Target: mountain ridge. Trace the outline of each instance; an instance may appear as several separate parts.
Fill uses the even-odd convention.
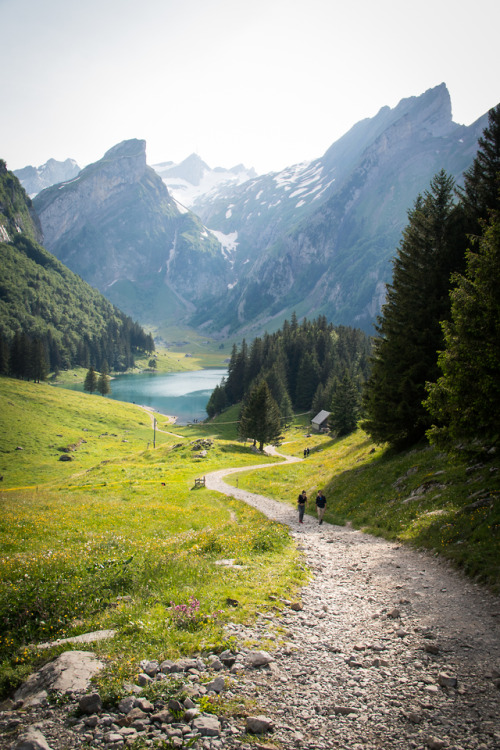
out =
[[[453,122],[450,94],[444,82],[418,96],[404,98],[393,108],[383,106],[374,117],[359,121],[318,159],[299,163],[278,172],[251,176],[244,167],[213,171],[194,153],[180,163],[164,162],[153,168],[146,165],[144,141],[134,139],[112,147],[101,160],[85,168],[75,179],[42,192],[33,200],[41,221],[47,247],[126,312],[156,326],[164,320],[179,320],[219,335],[235,332],[258,335],[266,326],[277,327],[295,311],[299,317],[323,315],[336,324],[357,325],[369,332],[384,300],[385,288],[391,277],[391,262],[415,197],[427,189],[433,176],[443,168],[459,182],[475,156],[477,141],[486,124],[487,113],[468,127]]]
[[[203,226],[198,218],[186,209],[180,209],[157,174],[146,162],[146,145],[144,140],[132,139],[115,145],[105,153],[102,159],[86,167],[72,180],[46,189],[35,197],[34,206],[40,217],[46,247],[64,263],[103,293],[121,309],[145,322],[152,322],[163,316],[176,318],[192,314],[197,309],[193,301],[207,294],[205,285],[208,279],[210,291],[225,289],[226,265],[219,242]]]
[[[356,324],[369,331],[383,301],[386,283],[390,280],[389,261],[394,254],[410,207],[418,194],[427,188],[433,175],[445,167],[459,182],[463,172],[472,162],[487,115],[467,127],[452,122],[450,97],[445,85],[441,85],[419,96],[402,100],[393,110],[383,107],[375,117],[359,122],[319,159],[256,179],[206,205],[198,203],[193,206],[210,229],[237,232],[235,266],[246,265],[241,281],[231,289],[227,306],[215,306],[211,311],[218,326],[231,325],[251,333],[254,318],[281,319],[293,309],[307,317],[324,314],[336,323]],[[270,178],[278,188],[270,193]]]

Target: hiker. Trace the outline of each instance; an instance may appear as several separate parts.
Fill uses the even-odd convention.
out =
[[[304,490],[299,494],[298,499],[299,522],[299,523],[303,525],[303,520],[307,499],[306,491]]]
[[[304,459],[307,455],[307,448],[304,448],[303,455]]]
[[[326,502],[326,498],[324,495],[322,490],[319,490],[316,499],[316,506],[319,523],[320,526],[323,522],[323,518],[325,510]]]

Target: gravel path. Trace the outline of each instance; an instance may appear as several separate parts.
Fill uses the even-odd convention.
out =
[[[296,508],[226,484],[223,477],[249,468],[220,470],[206,475],[206,487],[245,501],[271,518],[288,525],[312,574],[311,582],[302,589],[300,602],[277,600],[274,614],[264,613],[250,626],[229,623],[226,627],[237,643],[276,641],[276,649],[257,665],[244,663],[251,655],[244,648],[235,657],[241,664],[213,666],[202,661],[191,672],[186,689],[213,690],[201,678],[203,672],[218,669],[226,697],[249,697],[274,727],[273,733],[249,741],[243,718],[200,717],[206,732],[192,725],[161,717],[167,707],[128,697],[131,707],[74,718],[78,695],[62,705],[37,704],[32,709],[9,702],[0,708],[0,748],[21,750],[73,750],[87,748],[114,750],[129,747],[152,747],[155,737],[164,748],[186,748],[183,738],[192,737],[198,750],[412,750],[500,750],[500,601],[435,557],[343,527],[318,522],[309,515],[300,526]],[[36,731],[28,742],[24,731]],[[277,464],[264,464],[251,468],[268,468]],[[283,456],[286,461],[302,460]],[[193,739],[200,730],[201,739]]]
[[[434,556],[346,528],[318,522],[309,515],[300,526],[295,508],[226,484],[223,477],[238,470],[231,469],[206,474],[206,486],[249,503],[269,517],[289,526],[314,576],[302,592],[302,610],[285,609],[278,621],[286,628],[287,642],[277,650],[273,666],[242,682],[244,691],[253,696],[276,723],[275,740],[282,740],[284,747],[357,749],[414,748],[481,750],[500,748],[500,601]],[[274,623],[262,617],[253,629],[256,636],[264,635]]]

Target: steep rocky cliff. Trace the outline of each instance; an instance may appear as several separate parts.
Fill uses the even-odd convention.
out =
[[[8,170],[5,161],[0,159],[0,242],[11,242],[16,235],[22,233],[31,239],[40,242],[42,237],[42,231],[39,219],[32,206],[32,202],[14,174]]]
[[[319,159],[307,164],[300,164],[278,173],[257,178],[206,203],[200,200],[193,207],[210,228],[236,235],[234,265],[237,282],[223,301],[209,311],[217,327],[227,325],[252,333],[256,322],[273,327],[295,310],[299,316],[324,314],[334,322],[360,326],[369,332],[384,300],[386,283],[391,279],[391,262],[415,197],[427,189],[433,176],[443,168],[460,182],[464,170],[472,163],[477,147],[477,140],[486,124],[487,114],[468,128],[452,122],[450,98],[446,86],[442,84],[420,96],[403,100],[393,109],[384,106],[375,117],[358,123]],[[209,312],[201,310],[197,321]]]
[[[227,267],[217,239],[205,230],[198,218],[188,211],[181,212],[159,176],[146,163],[145,141],[133,139],[119,144],[108,151],[101,160],[85,168],[73,180],[53,186],[39,194],[34,201],[43,229],[45,246],[70,268],[102,292],[122,309],[146,322],[195,312],[197,301],[225,288]]]

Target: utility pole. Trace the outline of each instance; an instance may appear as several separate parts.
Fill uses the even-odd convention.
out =
[[[156,445],[156,417],[154,417],[154,433],[153,446],[155,449]]]

